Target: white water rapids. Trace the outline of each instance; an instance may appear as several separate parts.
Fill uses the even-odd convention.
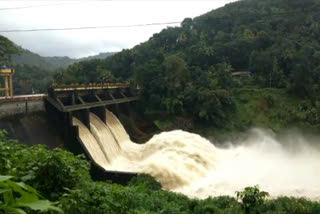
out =
[[[227,148],[218,148],[206,139],[198,135],[178,130],[176,131],[166,132],[156,135],[145,144],[136,144],[132,142],[119,120],[110,112],[106,110],[107,125],[103,123],[96,115],[90,113],[90,126],[91,132],[77,119],[73,117],[73,124],[79,126],[79,135],[87,150],[94,161],[107,170],[134,172],[151,174],[166,189],[185,194],[191,197],[204,198],[211,196],[227,195],[235,196],[235,191],[241,191],[244,187],[258,185],[260,189],[269,192],[272,198],[282,195],[300,197],[306,197],[313,200],[320,200],[320,151],[319,146],[314,146],[301,137],[292,136],[280,142],[271,133],[258,129],[253,129],[247,138],[238,142],[229,142]]]

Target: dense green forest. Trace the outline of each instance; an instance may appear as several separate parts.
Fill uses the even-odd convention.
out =
[[[19,64],[14,66],[16,74],[15,72],[13,79],[14,89],[14,95],[29,94],[42,93],[46,93],[48,88],[53,82],[53,78],[54,72],[50,70],[36,66],[28,65],[24,64],[19,66]]]
[[[107,59],[98,61],[95,60],[73,64],[64,71],[56,73],[55,80],[59,83],[67,83],[76,82],[80,83],[97,82],[104,80],[115,81],[130,80],[136,83],[142,89],[140,93],[146,112],[154,112],[159,111],[189,119],[194,122],[205,123],[213,127],[229,129],[242,129],[252,125],[260,125],[273,127],[275,121],[268,121],[268,116],[272,113],[279,127],[301,124],[317,128],[320,123],[319,83],[320,67],[320,45],[319,41],[320,31],[320,16],[318,12],[320,8],[320,2],[316,0],[242,0],[225,6],[193,19],[187,18],[182,22],[180,27],[169,27],[154,35],[147,41],[138,45],[132,49],[123,51]],[[249,71],[251,76],[243,77],[232,76],[232,72]],[[248,115],[242,116],[247,111],[262,116],[248,118]],[[167,124],[165,120],[158,123]],[[235,116],[240,120],[234,121]]]
[[[102,214],[106,213],[123,214],[131,213],[137,214],[156,213],[175,214],[180,213],[189,214],[204,214],[208,213],[227,214],[267,214],[271,213],[278,214],[318,214],[320,210],[320,203],[301,198],[282,197],[275,199],[267,199],[268,194],[255,187],[249,187],[237,193],[233,197],[225,196],[216,197],[203,200],[191,199],[183,195],[163,190],[160,184],[147,175],[141,175],[131,180],[127,186],[118,185],[107,182],[96,182],[91,179],[89,174],[90,164],[86,161],[84,155],[76,156],[62,149],[47,150],[42,144],[31,147],[21,144],[15,140],[6,140],[6,132],[0,130],[0,213],[40,213],[63,213],[74,214]]]

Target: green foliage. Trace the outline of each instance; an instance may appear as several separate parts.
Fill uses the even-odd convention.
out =
[[[50,199],[56,199],[65,192],[65,188],[73,188],[77,185],[84,179],[88,179],[89,175],[88,171],[89,165],[85,159],[84,161],[84,156],[74,156],[69,152],[60,149],[48,150],[44,145],[37,145],[30,148],[21,144],[14,140],[5,140],[5,132],[1,132],[0,147],[0,173],[14,176],[19,178],[24,182],[34,187],[42,193],[46,197]]]
[[[65,70],[61,70],[54,73],[54,79],[56,83],[63,84],[77,83],[84,84],[92,83],[109,82],[119,82],[120,80],[111,71],[102,64],[102,60],[100,59],[92,59],[94,60],[86,61],[82,61],[71,65]]]
[[[185,91],[185,101],[184,105],[187,110],[188,111],[205,121],[208,121],[208,123],[213,125],[216,127],[220,127],[227,123],[229,119],[229,113],[233,112],[234,108],[234,102],[228,91],[220,89],[221,90],[217,90],[202,88],[197,89],[195,88],[190,88]]]
[[[62,213],[61,209],[55,207],[53,203],[47,200],[40,200],[39,197],[41,197],[35,189],[30,186],[25,184],[21,182],[15,182],[11,180],[13,176],[6,176],[0,175],[0,214],[2,209],[5,213],[9,213],[26,214],[28,210],[34,210],[43,211],[52,210]]]
[[[12,64],[11,59],[12,55],[20,53],[16,45],[5,37],[0,35],[0,65],[7,65],[7,66]]]
[[[211,66],[209,69],[210,74],[212,79],[217,80],[217,83],[220,88],[225,89],[232,87],[234,85],[233,81],[232,76],[233,69],[231,65],[225,62],[221,62],[223,63],[219,63],[214,66]]]
[[[304,198],[283,197],[279,197],[279,198],[271,200],[267,200],[261,208],[261,213],[271,213],[280,214],[284,213],[297,214],[308,214],[312,213],[313,214],[320,213],[320,205],[319,203],[310,201]]]
[[[120,209],[120,204],[121,202],[112,197],[110,190],[105,184],[101,183],[90,182],[86,182],[78,189],[68,189],[68,192],[64,194],[60,199],[60,203],[65,213],[72,214],[88,213],[88,212],[97,214],[108,213],[117,213],[116,210]]]
[[[222,196],[213,198],[209,197],[207,200],[198,201],[198,205],[194,207],[194,213],[201,214],[214,213],[233,214],[237,214],[241,213],[241,207],[237,200],[235,198],[226,196]]]
[[[246,187],[243,191],[237,192],[236,191],[237,198],[241,200],[242,202],[241,206],[244,214],[256,214],[260,213],[258,208],[265,202],[265,198],[269,196],[268,192],[260,191],[257,185],[253,187]]]
[[[161,188],[161,184],[154,179],[154,178],[149,175],[145,174],[141,174],[136,177],[135,177],[129,182],[129,186],[137,186],[142,187],[146,189],[153,190],[160,190]]]
[[[53,72],[45,68],[37,67],[38,66],[22,65],[16,65],[15,68],[16,73],[13,77],[14,90],[14,94],[19,95],[24,94],[43,93],[47,92],[48,87],[52,84],[53,80]]]
[[[243,88],[241,89],[233,89],[231,93],[235,104],[235,112],[232,114],[234,118],[224,124],[223,128],[232,131],[238,130],[239,131],[243,131],[250,127],[266,127],[271,128],[274,130],[280,131],[284,129],[300,127],[302,129],[307,129],[316,131],[319,127],[320,121],[320,106],[318,101],[313,102],[307,98],[304,99],[291,96],[287,93],[285,89],[265,89]]]
[[[92,181],[88,175],[89,173],[88,163],[82,159],[60,149],[49,151],[42,146],[27,147],[14,140],[6,140],[6,131],[0,131],[0,173],[14,175],[16,176],[0,176],[0,213],[35,213],[44,212],[51,213],[55,211],[59,212],[63,211],[69,214],[85,214],[89,213],[102,214],[106,213],[123,214],[132,213],[136,214],[163,213],[174,214],[178,213],[189,214],[204,214],[208,213],[229,214],[238,214],[244,211],[251,214],[259,212],[259,214],[318,214],[320,210],[320,203],[303,199],[283,197],[271,200],[265,200],[266,193],[262,192],[256,187],[249,187],[238,193],[238,197],[242,202],[238,202],[234,197],[222,196],[201,200],[191,199],[183,195],[161,189],[161,185],[148,175],[140,175],[132,180],[128,186]],[[42,198],[37,191],[21,181],[25,181],[35,187],[39,187],[39,192],[59,200],[57,204]],[[40,162],[36,166],[35,162]]]
[[[77,63],[75,63],[69,66],[65,71],[63,70],[60,71],[54,74],[55,82],[62,84],[61,83],[65,84],[76,83],[86,84],[95,82],[96,83],[101,82],[101,78],[103,78],[99,75],[101,72],[101,65],[99,69],[98,70],[98,66],[100,62],[100,60],[99,59],[95,59],[91,61],[85,61]]]

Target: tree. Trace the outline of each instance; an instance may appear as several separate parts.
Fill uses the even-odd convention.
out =
[[[14,89],[14,93],[17,94],[24,94],[41,93],[45,93],[47,90],[49,86],[53,81],[53,75],[52,71],[41,68],[37,66],[25,65],[16,65],[15,68],[16,72],[14,76],[13,77]]]
[[[11,65],[11,56],[19,53],[19,50],[15,44],[5,37],[4,37],[0,35],[0,64],[7,65]]]
[[[223,63],[219,63],[214,66],[210,67],[209,71],[212,77],[212,78],[217,79],[218,86],[223,89],[226,89],[232,87],[233,85],[232,73],[233,69],[231,65],[225,62],[221,62]]]
[[[163,67],[159,61],[154,59],[149,61],[145,61],[143,64],[135,65],[134,68],[134,75],[135,73],[134,79],[137,84],[140,88],[140,95],[145,106],[154,108],[155,109],[160,109],[162,99],[166,96],[167,92],[166,82],[165,77],[165,72]]]
[[[290,75],[290,80],[289,91],[290,91],[295,94],[301,96],[307,96],[312,99],[315,95],[313,93],[313,86],[318,83],[319,83],[319,74],[317,68],[317,66],[320,64],[316,62],[313,62],[313,58],[315,53],[313,49],[310,47],[306,46],[297,53],[295,57],[295,65],[294,63],[293,69]]]
[[[257,34],[256,39],[256,43],[258,48],[263,49],[265,49],[271,45],[272,43],[270,36],[264,31],[259,31]]]
[[[187,65],[185,61],[180,56],[176,55],[173,55],[166,57],[163,64],[165,69],[169,88],[174,88],[183,87],[185,84],[188,78],[188,74]]]
[[[188,79],[188,71],[187,66],[184,60],[180,56],[176,55],[172,55],[167,57],[166,57],[163,63],[165,70],[166,77],[167,93],[165,99],[163,99],[163,104],[166,108],[168,112],[173,113],[178,113],[183,111],[183,90],[186,85],[186,83]]]
[[[273,60],[271,55],[267,52],[253,51],[250,57],[250,65],[249,70],[254,73],[254,78],[257,85],[264,87],[269,87],[270,85],[270,76],[272,71],[273,65]]]
[[[103,66],[98,65],[96,69],[97,69],[97,72],[101,80],[101,82],[107,82],[111,83],[113,82],[117,82],[117,80],[111,71],[107,69],[102,67]]]
[[[191,30],[192,26],[192,18],[186,18],[182,21],[181,25],[183,29],[184,28],[186,30]]]
[[[269,195],[269,193],[262,191],[260,191],[258,186],[253,186],[255,187],[246,187],[243,191],[237,192],[236,191],[237,198],[241,200],[242,202],[242,207],[244,214],[257,214],[259,213],[257,209],[258,206],[264,203],[264,201]]]
[[[269,87],[281,88],[285,88],[287,85],[287,78],[284,74],[283,70],[280,67],[277,58],[274,58],[273,62],[273,66],[272,71],[270,74],[269,81]]]
[[[103,64],[104,68],[111,71],[116,78],[120,79],[125,80],[129,78],[133,75],[133,68],[134,58],[133,51],[131,50],[124,50],[120,52],[111,57],[109,57],[99,63]]]

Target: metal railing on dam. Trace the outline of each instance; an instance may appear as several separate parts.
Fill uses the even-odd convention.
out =
[[[88,109],[101,106],[105,106],[114,104],[118,104],[137,100],[138,98],[130,87],[129,83],[106,83],[102,84],[94,84],[82,85],[78,84],[68,85],[53,85],[48,91],[48,96],[46,99],[54,106],[59,110],[63,112],[70,112],[79,110],[84,109]]]
[[[128,88],[131,86],[127,83],[105,83],[103,84],[91,84],[85,85],[81,84],[61,85],[52,85],[48,90],[48,94],[35,94],[21,95],[10,97],[0,97],[0,118],[17,115],[18,114],[25,114],[40,111],[46,111],[44,101],[48,102],[58,110],[64,112],[70,112],[79,110],[111,105],[115,105],[128,102],[136,101],[138,98],[133,90]]]

